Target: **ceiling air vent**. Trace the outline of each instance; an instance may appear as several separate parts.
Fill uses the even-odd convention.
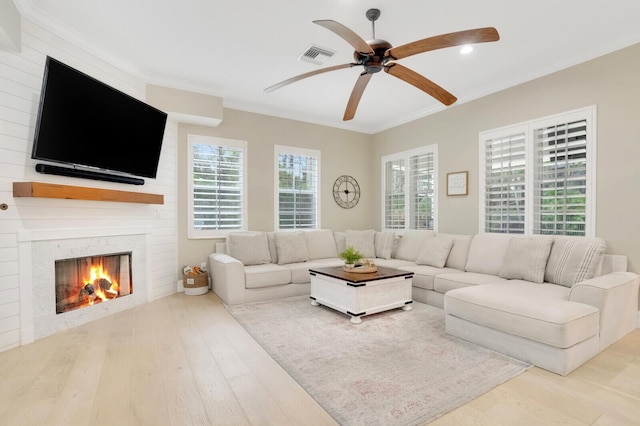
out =
[[[313,45],[311,45],[307,50],[298,57],[299,60],[311,63],[317,65],[322,65],[330,58],[335,54],[335,52]]]

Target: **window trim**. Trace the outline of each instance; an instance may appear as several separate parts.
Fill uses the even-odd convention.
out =
[[[248,165],[248,145],[247,141],[194,134],[187,134],[187,141],[187,226],[189,239],[204,239],[225,237],[233,232],[243,231],[247,229],[248,217]],[[217,146],[228,146],[237,148],[243,151],[242,161],[243,173],[242,198],[242,226],[240,229],[228,230],[197,230],[193,228],[194,205],[193,193],[194,189],[193,176],[193,144],[207,144]]]
[[[321,229],[321,178],[321,150],[280,145],[274,145],[274,230],[293,231],[299,229]],[[288,154],[312,157],[316,158],[316,167],[317,171],[316,178],[316,224],[315,228],[280,228],[279,191],[279,154]]]
[[[485,225],[486,211],[485,207],[486,195],[485,189],[486,183],[485,168],[486,140],[509,136],[524,131],[525,139],[525,219],[524,236],[533,236],[534,211],[533,204],[534,198],[533,193],[534,169],[531,164],[535,159],[535,131],[541,128],[579,120],[587,120],[587,138],[586,149],[587,155],[586,180],[586,192],[587,202],[585,208],[585,237],[595,237],[597,225],[596,218],[596,209],[597,203],[596,192],[597,182],[596,178],[597,162],[597,109],[596,104],[586,107],[547,116],[508,126],[480,132],[479,137],[479,166],[478,170],[479,178],[479,217],[478,228],[480,233],[485,233]]]
[[[411,157],[431,153],[433,154],[434,174],[433,172],[434,179],[433,184],[434,198],[432,215],[433,219],[433,229],[436,233],[438,229],[439,193],[439,175],[438,152],[438,144],[433,144],[391,154],[381,157],[381,231],[403,232],[410,229],[411,223],[411,213],[410,209],[405,208],[404,229],[386,228],[385,212],[386,184],[386,163],[398,160],[403,160],[405,164],[407,174],[405,178],[404,192],[405,196],[410,195],[410,189],[411,181],[408,168]]]

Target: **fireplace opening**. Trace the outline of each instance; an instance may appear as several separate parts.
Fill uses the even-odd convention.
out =
[[[128,295],[133,292],[131,268],[131,252],[107,254],[59,260],[55,261],[56,314],[58,314],[104,302],[120,297]]]

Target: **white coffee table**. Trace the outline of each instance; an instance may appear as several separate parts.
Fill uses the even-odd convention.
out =
[[[377,267],[377,272],[369,273],[360,273],[346,272],[340,267],[310,269],[311,287],[311,305],[323,305],[349,315],[353,324],[360,324],[363,316],[397,308],[405,310],[411,310],[412,296],[412,283],[413,273],[385,267]]]

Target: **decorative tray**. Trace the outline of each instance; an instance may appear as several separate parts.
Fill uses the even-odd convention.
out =
[[[343,266],[343,270],[347,272],[356,273],[370,273],[377,272],[377,268],[374,264],[373,266],[367,266],[369,267],[362,266],[350,268],[348,268],[345,266]]]

